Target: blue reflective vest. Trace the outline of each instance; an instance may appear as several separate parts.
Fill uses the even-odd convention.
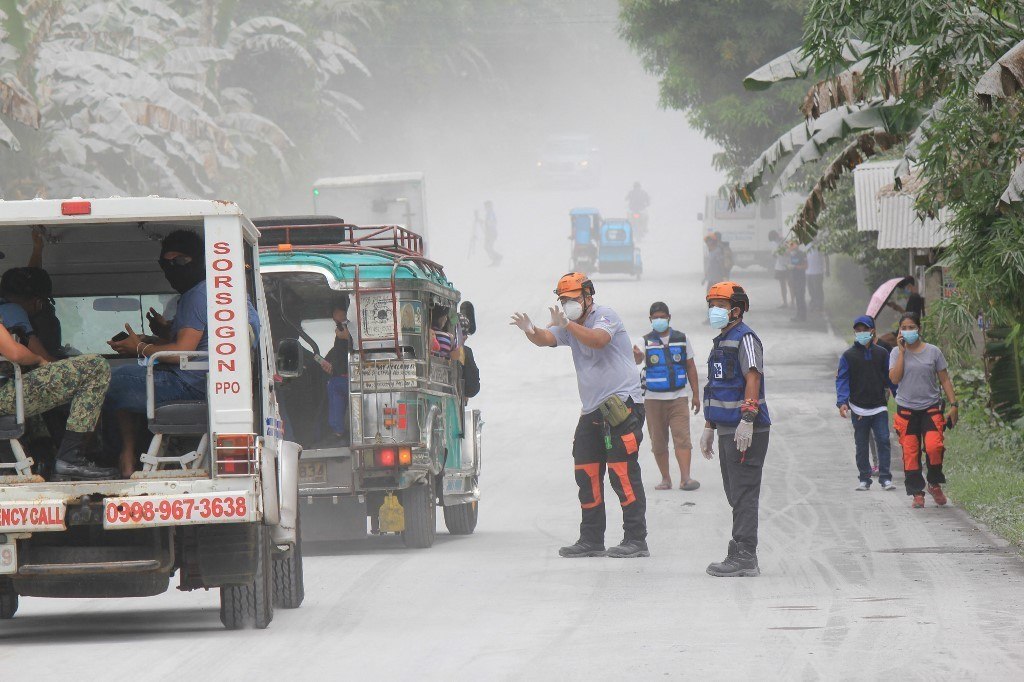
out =
[[[741,420],[741,408],[745,394],[746,383],[739,359],[739,346],[744,336],[750,333],[760,344],[760,340],[750,327],[742,322],[715,339],[708,361],[708,382],[705,388],[703,404],[704,417],[708,421],[718,425],[733,426],[738,425]],[[760,410],[755,422],[755,426],[769,426],[771,422],[765,398],[765,382],[762,374],[759,393]]]
[[[646,390],[654,392],[673,392],[683,388],[687,385],[686,364],[686,334],[671,329],[667,345],[663,344],[659,334],[654,332],[644,336],[645,344],[645,370],[644,374]]]

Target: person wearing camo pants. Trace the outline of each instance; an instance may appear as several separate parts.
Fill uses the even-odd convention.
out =
[[[0,353],[8,360],[26,367],[35,366],[34,370],[23,375],[23,403],[26,417],[37,415],[68,403],[71,410],[66,431],[59,448],[55,465],[55,479],[103,479],[117,477],[117,469],[100,467],[82,456],[82,447],[87,435],[95,429],[110,380],[110,367],[101,356],[85,355],[53,362],[48,362],[17,342],[0,323]],[[16,412],[16,394],[14,382],[8,379],[0,388],[0,415],[10,415]]]

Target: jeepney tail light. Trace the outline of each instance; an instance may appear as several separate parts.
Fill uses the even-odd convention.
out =
[[[220,476],[247,476],[255,472],[256,456],[255,434],[218,434],[216,441],[215,452],[216,474]]]
[[[394,467],[397,459],[397,454],[395,448],[385,448],[377,451],[377,465],[381,467]]]
[[[398,461],[399,465],[403,466],[407,466],[411,465],[412,459],[412,452],[410,447],[400,447],[398,453]]]
[[[66,201],[61,203],[61,213],[66,216],[83,215],[91,215],[91,202],[87,201]]]

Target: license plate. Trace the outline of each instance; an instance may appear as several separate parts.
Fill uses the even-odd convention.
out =
[[[299,480],[300,484],[304,484],[327,483],[327,467],[326,462],[320,461],[299,462]]]
[[[0,503],[0,533],[18,531],[38,532],[43,531],[60,531],[65,530],[65,514],[66,506],[64,500],[42,500],[33,502],[8,502]]]
[[[456,493],[463,492],[464,482],[464,478],[446,478],[444,484],[444,493]]]
[[[15,540],[9,540],[8,542],[0,545],[0,574],[11,574],[16,573],[18,568],[17,555],[17,546]]]
[[[110,529],[167,526],[176,525],[248,522],[256,520],[253,497],[249,491],[204,493],[190,494],[107,498],[104,502],[104,527]]]

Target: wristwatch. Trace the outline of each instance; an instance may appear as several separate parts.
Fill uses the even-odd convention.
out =
[[[742,414],[741,419],[742,421],[751,423],[755,421],[757,414],[758,413],[750,411],[752,412],[746,412]]]
[[[950,407],[957,407],[959,406],[959,402],[957,401],[953,401],[950,403]]]

